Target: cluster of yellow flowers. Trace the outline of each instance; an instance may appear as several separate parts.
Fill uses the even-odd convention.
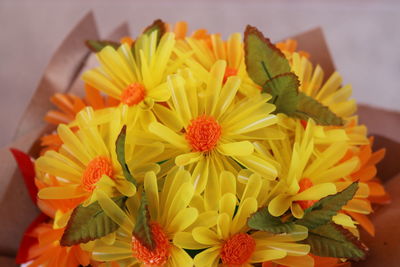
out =
[[[344,264],[347,259],[362,259],[366,249],[359,240],[359,225],[372,235],[375,229],[367,217],[372,211],[371,202],[382,203],[388,198],[376,174],[376,165],[383,157],[384,151],[371,152],[372,139],[368,139],[366,127],[357,123],[356,102],[351,98],[351,85],[342,86],[341,76],[336,72],[326,79],[320,66],[313,67],[306,52],[296,52],[296,42],[289,40],[270,48],[264,54],[283,58],[290,66],[290,75],[269,75],[265,86],[259,83],[250,70],[248,60],[264,52],[252,52],[253,38],[268,42],[254,27],[247,27],[244,40],[240,33],[231,34],[225,42],[219,34],[209,34],[204,29],[187,36],[187,25],[179,22],[171,31],[162,21],[157,21],[135,40],[125,37],[119,43],[92,41],[89,45],[96,50],[99,66],[84,73],[86,97],[57,94],[51,99],[60,109],[48,112],[46,119],[57,126],[57,132],[42,138],[43,154],[35,161],[36,183],[38,190],[38,206],[49,217],[38,224],[32,234],[39,241],[29,248],[28,266],[283,266],[334,266]],[[293,116],[278,106],[287,100],[274,91],[289,88],[292,84],[278,78],[296,74],[298,82],[295,92],[311,99],[341,120],[340,124],[321,123],[313,114]]]

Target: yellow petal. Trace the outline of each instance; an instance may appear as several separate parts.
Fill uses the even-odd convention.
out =
[[[171,92],[171,99],[178,116],[183,123],[184,125],[188,125],[190,121],[191,118],[193,117],[191,113],[190,104],[188,101],[188,97],[186,93],[185,84],[185,80],[179,75],[172,75],[168,77],[168,86]]]
[[[295,256],[303,256],[307,255],[310,251],[310,246],[306,244],[291,243],[285,242],[280,243],[278,242],[272,242],[267,246],[270,248],[277,249],[285,251],[288,255]]]
[[[194,265],[197,267],[216,267],[218,266],[219,258],[219,253],[220,247],[214,247],[210,248],[201,252],[195,256],[194,261]]]
[[[262,182],[261,178],[260,176],[256,174],[252,174],[249,179],[249,180],[246,185],[245,189],[241,198],[241,200],[243,200],[247,198],[252,197],[257,199],[259,193],[261,188]]]
[[[231,193],[235,195],[236,193],[236,179],[234,175],[231,172],[227,171],[222,171],[220,175],[220,183],[221,191],[220,193],[222,197],[225,193]]]
[[[237,199],[235,195],[231,193],[226,193],[220,198],[219,203],[219,212],[227,214],[230,217],[228,218],[232,218],[235,210],[236,209]]]
[[[101,72],[97,69],[93,69],[83,73],[82,78],[86,83],[99,90],[117,99],[119,99],[121,94],[122,89],[119,88],[119,86],[110,81],[107,77],[104,76],[102,72]]]
[[[64,228],[67,224],[69,220],[71,214],[73,210],[71,208],[71,210],[64,213],[59,210],[56,211],[54,220],[53,227],[55,229],[59,229]]]
[[[317,184],[309,188],[304,191],[297,194],[297,195],[293,196],[293,200],[318,200],[329,195],[336,194],[337,190],[336,191],[336,186],[332,183],[323,183],[321,184]]]
[[[250,261],[256,263],[262,263],[262,262],[274,260],[283,258],[288,254],[284,251],[272,249],[265,249],[263,250],[256,250],[252,255]]]
[[[195,222],[198,216],[198,212],[197,209],[193,208],[186,208],[181,210],[177,213],[177,214],[172,220],[169,225],[168,224],[165,228],[168,233],[174,234],[183,231],[187,228],[194,222]]]
[[[173,110],[167,108],[162,105],[156,103],[153,107],[153,111],[157,117],[162,123],[171,129],[176,132],[179,132],[183,127],[183,123],[180,119],[176,114],[176,112],[172,111]]]
[[[149,126],[149,131],[156,135],[167,142],[177,147],[177,148],[185,151],[189,150],[189,148],[187,142],[183,136],[179,135],[167,127],[157,122],[151,122]]]
[[[192,234],[195,241],[201,244],[207,245],[210,246],[215,246],[219,244],[220,242],[218,237],[216,233],[213,231],[205,227],[198,227],[194,229],[193,228]]]
[[[193,260],[183,249],[172,246],[170,250],[171,254],[170,262],[171,260],[171,266],[177,266],[188,267],[192,267],[193,265]]]
[[[239,204],[239,207],[237,212],[232,222],[232,227],[231,225],[230,233],[233,234],[240,232],[247,228],[247,221],[251,214],[255,212],[258,208],[256,199],[254,198],[247,198]]]
[[[326,170],[336,164],[345,154],[348,148],[348,146],[346,142],[336,142],[332,144],[319,155],[318,156],[316,160],[314,160],[312,164],[306,169],[304,173],[304,177],[308,177],[312,178],[320,173],[325,170]]]
[[[253,171],[259,174],[265,178],[267,179],[274,180],[277,175],[277,171],[274,165],[254,154],[250,154],[252,155],[244,156],[238,156],[232,157],[244,166]]]
[[[304,240],[308,235],[308,230],[305,226],[295,225],[294,229],[289,233],[279,234],[275,235],[267,232],[262,232],[260,231],[253,234],[252,236],[258,240],[256,241],[262,245],[265,244],[267,245],[271,243],[295,242],[297,241]]]
[[[199,161],[202,156],[202,154],[198,152],[192,152],[190,153],[182,154],[176,157],[175,162],[177,166],[183,166]]]
[[[197,221],[190,227],[192,228],[193,226],[193,230],[196,227],[203,227],[210,228],[216,225],[218,215],[217,211],[207,211],[199,214]]]
[[[124,195],[129,197],[133,196],[136,192],[136,187],[130,182],[126,180],[121,179],[117,179],[115,185],[115,186],[120,193]]]
[[[176,234],[175,235],[173,239],[173,243],[177,246],[185,249],[189,249],[193,250],[202,249],[207,247],[207,245],[201,244],[195,241],[192,235],[192,233],[186,232],[180,232]]]
[[[64,147],[68,152],[85,165],[87,165],[91,159],[90,155],[87,152],[84,148],[85,148],[85,146],[71,130],[66,125],[62,124],[58,126],[57,131],[60,137],[64,144]]]
[[[168,84],[163,83],[154,88],[149,88],[148,91],[148,97],[152,98],[153,99],[157,102],[166,102],[171,97],[171,93],[167,85]]]
[[[160,199],[160,210],[163,210],[163,215],[166,215],[168,210],[171,205],[172,200],[176,197],[176,193],[182,186],[182,184],[186,183],[190,183],[190,173],[182,169],[174,168],[166,177],[164,181],[164,186],[162,192],[161,190]]]
[[[151,217],[155,220],[157,220],[159,216],[158,212],[159,210],[159,197],[157,180],[156,176],[154,172],[149,172],[145,174],[144,183],[144,187],[148,201],[148,206],[150,213]]]
[[[271,201],[268,206],[268,211],[269,209],[270,214],[277,217],[283,215],[289,208],[292,202],[292,198],[290,195],[280,194]]]
[[[354,157],[325,171],[322,171],[313,177],[313,181],[324,182],[333,182],[338,180],[343,177],[345,177],[349,175],[355,171],[358,167],[360,163],[358,157]]]
[[[217,149],[221,154],[229,156],[247,156],[253,153],[254,149],[253,145],[248,141],[244,141],[240,142],[229,143],[218,145]]]
[[[101,241],[102,242],[103,242],[108,245],[115,245],[113,246],[121,245],[121,242],[115,242],[116,240],[116,232],[114,232],[105,236],[100,239]],[[129,249],[129,246],[126,246],[129,244],[123,244],[123,246]]]
[[[368,200],[357,199],[353,199],[349,201],[343,209],[346,210],[363,214],[369,214],[372,212],[372,208],[371,205]]]
[[[61,177],[71,182],[80,182],[83,172],[80,172],[75,169],[72,168],[67,164],[57,159],[52,158],[45,156],[38,158],[35,163],[36,167],[39,170],[58,177]]]
[[[355,222],[353,221],[351,217],[347,215],[342,213],[338,213],[338,214],[332,217],[332,220],[337,224],[341,225],[345,227],[356,228]]]
[[[253,115],[250,121],[250,117],[244,120],[236,125],[235,124],[235,129],[232,129],[232,133],[235,134],[243,134],[258,130],[269,126],[277,123],[277,117],[274,115],[268,115],[268,113],[264,112],[263,113],[258,115],[258,116]]]
[[[230,230],[231,217],[227,214],[225,213],[220,213],[217,220],[217,232],[221,239],[227,240],[229,238]]]
[[[220,187],[219,178],[215,165],[215,161],[211,160],[210,159],[209,167],[209,171],[208,175],[211,179],[208,179],[206,187],[204,193],[204,202],[206,210],[217,210],[218,208],[219,201],[220,197]]]
[[[216,110],[217,101],[219,100],[222,82],[225,73],[226,65],[226,61],[222,60],[219,60],[215,62],[211,68],[210,73],[210,77],[207,83],[206,93],[205,100],[205,114],[209,114],[213,116]]]
[[[178,212],[188,206],[192,198],[194,193],[194,189],[192,184],[190,182],[182,184],[182,186],[176,192],[172,192],[176,195],[171,199],[170,205],[167,205],[165,210],[163,211],[166,217],[164,221],[167,225],[168,224],[177,216]]]
[[[48,187],[41,189],[38,193],[38,197],[41,199],[62,199],[79,198],[88,194],[88,193],[80,189],[79,185],[62,185],[64,186],[52,187]]]
[[[206,186],[208,180],[209,172],[209,159],[202,157],[196,165],[192,175],[192,182],[194,186],[196,193],[202,193],[204,190]]]
[[[114,201],[111,200],[106,194],[99,190],[99,191],[96,192],[98,201],[101,207],[107,216],[111,218],[114,222],[120,225],[122,229],[124,229],[126,232],[131,233],[134,227],[131,220],[129,218]]]
[[[292,202],[291,209],[291,211],[294,217],[298,219],[302,218],[304,215],[304,211],[300,205],[298,203]]]
[[[214,116],[218,119],[220,115],[224,114],[233,101],[239,88],[241,83],[241,79],[238,77],[230,77],[227,81],[222,89],[221,94],[218,100],[218,104],[216,106],[216,110]]]

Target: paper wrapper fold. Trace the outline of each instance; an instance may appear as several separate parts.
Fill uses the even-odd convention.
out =
[[[23,116],[17,129],[14,142],[8,146],[0,150],[0,212],[2,220],[0,232],[0,266],[14,266],[12,258],[15,257],[20,241],[25,229],[37,214],[38,210],[31,202],[21,176],[8,149],[14,147],[27,152],[33,157],[37,157],[39,149],[38,138],[45,133],[51,132],[55,128],[46,124],[43,119],[46,112],[52,108],[49,98],[55,93],[61,93],[72,92],[78,95],[83,93],[83,82],[79,79],[83,71],[96,65],[95,56],[84,46],[83,42],[88,39],[100,39],[98,31],[93,14],[89,13],[84,17],[64,40],[53,56],[42,77],[34,95]],[[372,217],[376,227],[376,238],[370,238],[363,232],[363,238],[372,251],[366,261],[357,264],[356,266],[399,266],[397,260],[400,254],[400,228],[397,224],[400,220],[400,134],[400,113],[393,112],[360,105],[359,109],[360,121],[368,126],[370,135],[375,135],[375,149],[387,147],[387,156],[378,166],[380,176],[386,181],[386,187],[392,198],[392,204],[378,208]],[[290,38],[298,40],[299,50],[310,51],[312,63],[321,65],[325,73],[325,79],[334,72],[335,68],[321,29],[318,28]],[[128,24],[123,24],[117,28],[105,39],[118,41],[121,37],[129,35]]]

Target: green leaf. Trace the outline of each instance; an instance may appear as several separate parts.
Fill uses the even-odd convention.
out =
[[[296,111],[298,103],[298,90],[300,83],[297,76],[293,73],[289,72],[274,77],[266,82],[263,87],[264,91],[272,95],[272,98],[269,102],[275,105],[276,107],[275,113],[283,113],[290,116],[292,114]]]
[[[148,205],[147,198],[144,191],[143,190],[141,201],[136,218],[136,222],[135,227],[132,234],[140,243],[151,251],[155,249],[156,245],[155,240],[154,242],[153,236],[150,225],[150,214],[148,209]]]
[[[106,215],[97,201],[83,208],[82,204],[76,207],[72,213],[60,242],[61,246],[70,246],[95,240],[107,235],[115,231],[119,228],[119,225]],[[127,197],[121,196],[112,198],[113,201],[122,209],[124,208]]]
[[[264,35],[256,28],[249,25],[245,29],[244,38],[245,60],[247,71],[251,79],[258,85],[262,86],[273,77],[281,74],[290,72],[290,66],[288,61],[284,55],[275,45],[271,43],[269,39],[264,37]]]
[[[116,42],[103,40],[87,40],[85,43],[88,48],[92,51],[96,53],[101,51],[104,47],[109,46],[111,46],[117,50],[120,45],[120,44]]]
[[[339,210],[341,210],[343,206],[347,204],[347,202],[353,198],[355,194],[358,189],[358,182],[354,182],[344,190],[334,195],[328,196],[320,200],[307,210],[306,211],[303,218],[296,221],[296,224],[299,224],[305,226],[310,230],[311,230],[331,222],[333,216],[335,216]]]
[[[143,34],[149,35],[155,31],[157,31],[157,45],[161,39],[161,37],[165,34],[166,30],[166,26],[164,22],[162,20],[158,19],[152,23],[152,24],[145,28],[145,29],[143,32]]]
[[[361,260],[365,258],[368,248],[361,242],[349,231],[341,226],[331,223],[324,225],[319,227],[309,232],[308,238],[303,241],[303,243],[309,244],[311,248],[311,253],[318,256],[326,257],[345,258],[353,260]]]
[[[343,120],[331,111],[330,109],[311,97],[308,96],[303,93],[299,93],[299,101],[297,109],[293,116],[304,120],[308,120],[308,118],[312,118],[317,124],[324,125],[332,125],[339,126],[343,125]]]
[[[122,168],[124,176],[128,181],[132,183],[136,186],[136,181],[133,177],[130,172],[127,164],[126,163],[125,154],[125,150],[126,130],[126,125],[124,125],[117,139],[116,144],[116,152],[118,161],[120,164]]]
[[[266,231],[271,232],[275,234],[283,233],[287,233],[293,230],[295,225],[293,222],[282,222],[280,218],[279,217],[275,217],[270,214],[267,207],[265,207],[252,214],[250,217],[247,222],[248,226],[253,229],[262,231]]]

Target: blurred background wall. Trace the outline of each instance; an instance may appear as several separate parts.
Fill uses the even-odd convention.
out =
[[[242,32],[246,24],[252,24],[259,28],[274,41],[320,26],[322,26],[338,71],[343,75],[344,83],[353,84],[354,96],[358,102],[400,111],[400,0],[340,0],[336,1],[298,0],[294,1],[282,0],[271,1],[263,0],[205,0],[201,1],[177,0],[70,0],[66,1],[54,0],[0,0],[0,123],[1,127],[0,146],[5,146],[12,140],[16,127],[51,56],[64,37],[82,16],[90,10],[94,11],[102,37],[123,21],[127,21],[134,36],[145,26],[150,24],[154,19],[159,18],[171,23],[182,20],[189,22],[191,30],[199,28],[207,28],[211,32],[220,32],[224,37],[233,32]]]

